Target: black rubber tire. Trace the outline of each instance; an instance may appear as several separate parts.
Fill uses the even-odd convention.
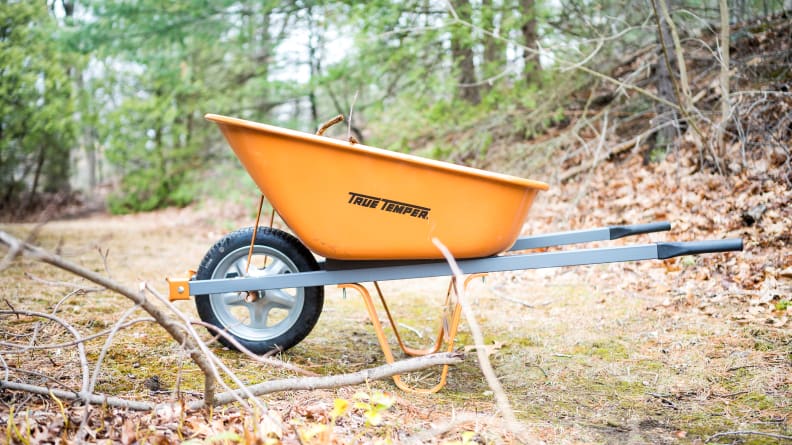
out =
[[[199,295],[195,297],[198,314],[202,320],[224,330],[243,346],[256,354],[263,354],[274,349],[287,350],[302,341],[314,327],[321,313],[324,300],[324,290],[322,286],[293,289],[294,296],[285,290],[259,291],[259,301],[251,303],[233,293],[223,294]],[[264,256],[273,264],[260,269],[251,264],[249,275],[265,275],[275,268],[287,270],[278,273],[292,273],[318,270],[319,266],[311,253],[297,238],[280,230],[260,227],[257,232],[253,255]],[[239,265],[246,264],[253,228],[247,227],[229,234],[216,243],[205,255],[195,276],[199,280],[226,278],[245,275],[244,268]],[[267,326],[272,308],[286,312],[286,316],[272,326]],[[293,298],[294,305],[288,309],[279,306],[287,297]],[[232,349],[237,349],[232,343],[221,336],[218,341]],[[264,310],[263,325],[260,314],[258,322],[253,319]],[[244,321],[245,310],[249,317],[249,322]],[[237,273],[228,272],[233,267]]]

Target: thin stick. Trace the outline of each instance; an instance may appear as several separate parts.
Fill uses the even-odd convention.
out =
[[[332,126],[344,120],[344,116],[340,114],[329,120],[320,126],[321,127],[317,130],[316,135],[321,136]]]
[[[770,433],[754,431],[728,431],[714,434],[714,435],[709,437],[706,442],[708,443],[717,438],[726,436],[745,435],[755,435],[785,440],[792,441],[792,436]]]
[[[156,405],[150,403],[134,401],[104,395],[88,394],[82,395],[76,392],[15,382],[7,381],[0,381],[0,388],[20,391],[47,396],[52,394],[61,399],[72,400],[80,400],[95,404],[106,404],[109,406],[140,411],[149,411],[154,409]]]
[[[458,300],[461,305],[467,321],[476,346],[476,351],[480,367],[490,388],[493,392],[498,406],[504,419],[510,427],[511,431],[523,431],[522,425],[518,423],[507,396],[504,389],[495,373],[486,351],[484,337],[466,297],[464,286],[460,289],[456,289]],[[457,283],[463,283],[464,279],[463,275],[450,251],[438,238],[432,238],[432,241],[435,245],[442,253],[449,265],[453,273]]]
[[[258,229],[260,221],[260,218],[264,202],[265,197],[262,193],[260,196],[257,214],[249,248],[246,266],[245,270],[245,274],[247,274],[249,270],[250,265],[253,252]]]
[[[71,288],[79,293],[86,293],[97,292],[103,290],[100,288],[88,288],[80,284],[76,283],[61,281],[52,281],[41,278],[25,271],[24,275],[33,281],[50,286],[65,287]]]
[[[1,362],[4,370],[4,380],[9,380],[10,375],[9,372],[9,368],[2,354],[0,354],[0,364]]]
[[[359,90],[357,90],[354,95],[350,108],[348,122],[348,127],[347,140],[350,142],[356,141],[352,136],[351,132],[352,128],[353,110],[358,97]]]
[[[0,346],[5,347],[14,348],[17,350],[11,351],[3,351],[4,353],[13,354],[25,353],[30,351],[52,349],[57,349],[74,346],[78,344],[83,343],[108,335],[114,328],[111,328],[88,336],[82,337],[73,341],[61,343],[40,345],[34,346],[8,342],[0,342]],[[157,322],[154,318],[147,317],[131,320],[120,327],[122,329],[127,328],[139,323],[146,322]],[[0,311],[0,315],[5,314],[13,314],[20,315],[15,311]]]
[[[409,373],[428,368],[446,364],[452,365],[461,363],[465,355],[458,353],[441,353],[408,359],[385,365],[352,373],[331,376],[317,377],[301,377],[269,381],[249,386],[249,391],[258,396],[277,392],[288,391],[325,389],[362,384],[374,380],[378,380],[390,377],[394,375]],[[235,396],[243,397],[244,395],[235,390],[236,394],[222,393],[217,395],[217,404],[231,403]],[[188,405],[189,409],[201,409],[203,401],[198,401]]]
[[[239,388],[241,392],[247,394],[247,398],[251,399],[262,411],[266,411],[266,406],[253,395],[249,393],[246,386],[233,371],[232,371],[214,354],[202,340],[190,323],[190,320],[167,299],[160,293],[145,282],[140,286],[149,292],[157,298],[177,316],[181,319],[184,324],[182,326],[193,339],[203,356],[208,359],[210,365],[217,377],[217,381],[229,392],[233,391],[219,375],[218,368],[222,370]],[[246,409],[251,410],[250,406],[243,399],[239,397],[235,399]]]
[[[82,338],[77,330],[70,324],[66,321],[54,315],[32,311],[24,310],[17,310],[12,313],[28,316],[44,318],[54,321],[59,324],[77,339],[82,341]],[[82,376],[82,383],[80,392],[81,396],[83,394],[87,397],[89,393],[88,389],[90,373],[89,372],[87,356],[85,352],[84,344],[81,342],[77,344],[80,359]],[[9,311],[0,311],[0,314],[5,313],[9,313]]]
[[[230,342],[237,350],[256,362],[268,365],[274,367],[288,370],[306,376],[318,376],[318,374],[301,368],[282,361],[264,356],[260,356],[255,354],[241,344],[232,336],[222,329],[212,324],[201,321],[192,320],[191,324],[202,326],[213,331],[219,336],[221,336]]]

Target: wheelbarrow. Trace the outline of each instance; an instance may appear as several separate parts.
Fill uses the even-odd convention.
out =
[[[471,277],[493,272],[672,258],[677,256],[742,250],[742,239],[660,243],[541,252],[525,252],[534,249],[616,239],[634,235],[671,230],[667,221],[519,237],[525,219],[537,193],[548,189],[548,184],[229,117],[209,114],[206,119],[216,122],[241,163],[293,234],[269,227],[252,227],[238,230],[217,241],[188,279],[168,279],[170,300],[194,299],[200,319],[227,333],[218,340],[233,350],[237,343],[257,354],[288,349],[303,340],[316,324],[324,303],[324,286],[335,285],[360,291],[388,363],[394,359],[367,288],[357,283],[373,282],[401,348],[409,355],[421,355],[439,351],[444,341],[451,352],[461,312],[450,284],[436,342],[425,350],[405,346],[377,282],[453,275],[450,266],[432,240],[437,239],[448,248],[463,273]],[[427,390],[411,389],[396,376],[396,385],[408,391],[438,391],[445,384],[447,366],[438,385]]]

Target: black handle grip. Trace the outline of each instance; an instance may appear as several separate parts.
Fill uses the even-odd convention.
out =
[[[686,242],[666,242],[657,244],[658,259],[665,259],[685,255],[693,255],[697,254],[734,251],[739,251],[743,250],[743,243],[742,239],[737,238],[735,239],[713,240]]]
[[[667,231],[671,230],[671,224],[668,222],[657,222],[653,223],[618,226],[610,226],[610,239],[613,240],[634,235],[658,232]]]

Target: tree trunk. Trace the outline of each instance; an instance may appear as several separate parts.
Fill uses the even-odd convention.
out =
[[[526,82],[530,83],[535,82],[538,78],[538,73],[542,70],[538,52],[538,44],[537,23],[535,7],[535,0],[519,0],[519,7],[522,23],[521,30],[523,41],[524,75]]]
[[[485,79],[491,79],[501,73],[507,67],[506,52],[506,47],[504,41],[490,35],[484,35],[484,52],[483,56],[484,62],[482,70],[482,77]],[[482,0],[482,4],[481,11],[483,28],[493,33],[500,35],[501,30],[499,25],[502,20],[498,15],[492,0]],[[488,82],[483,85],[484,89],[489,90],[492,86],[492,82]]]
[[[731,112],[729,97],[729,85],[730,77],[729,73],[730,55],[730,43],[729,10],[728,5],[726,0],[719,0],[720,14],[720,20],[721,30],[720,34],[721,66],[719,80],[720,80],[721,98],[721,121],[717,128],[717,152],[720,160],[724,160],[726,154],[726,148],[725,131]]]
[[[671,55],[674,45],[669,26],[665,19],[664,15],[660,13],[662,6],[657,2],[664,1],[670,12],[670,6],[668,0],[653,0],[658,22],[658,41],[660,45],[655,66],[655,81],[659,97],[673,103],[677,102],[674,90],[674,81],[672,77],[677,72],[676,59]],[[669,121],[678,121],[678,116],[676,110],[661,103],[656,103],[656,110],[657,117],[652,125],[656,126],[664,125],[655,135],[654,142],[654,149],[665,152],[671,145],[675,137],[677,124],[667,125]]]
[[[480,101],[480,93],[477,81],[474,58],[474,54],[470,40],[470,27],[458,24],[452,28],[451,39],[451,54],[458,81],[457,84],[457,97],[472,104],[478,104]],[[470,23],[471,17],[471,6],[468,0],[454,0],[452,4],[461,21]]]
[[[313,17],[313,7],[309,7],[307,11],[309,32],[308,46],[309,54],[309,70],[310,74],[308,95],[312,121],[312,128],[317,128],[321,121],[319,117],[317,101],[315,91],[315,85],[321,68],[317,53],[318,51],[317,46],[318,35],[315,28],[315,23]]]

